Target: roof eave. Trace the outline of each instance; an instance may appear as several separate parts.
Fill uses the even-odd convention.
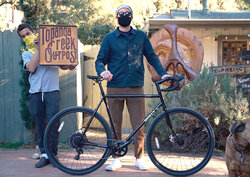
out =
[[[149,21],[148,22],[151,29],[160,28],[164,26],[166,24],[174,24],[184,26],[195,26],[199,25],[206,26],[211,26],[209,27],[215,26],[232,27],[232,25],[243,26],[250,26],[250,19],[149,19]]]

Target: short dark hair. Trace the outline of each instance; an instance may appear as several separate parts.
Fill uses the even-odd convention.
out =
[[[17,29],[17,32],[19,36],[20,36],[19,32],[23,30],[24,28],[28,28],[31,32],[34,32],[34,30],[30,24],[24,23],[25,24],[20,24]]]

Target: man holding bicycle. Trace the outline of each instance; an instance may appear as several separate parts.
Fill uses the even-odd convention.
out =
[[[116,11],[116,18],[118,22],[118,28],[104,37],[97,59],[95,63],[97,74],[101,76],[108,81],[107,86],[107,95],[128,94],[144,94],[143,88],[144,82],[144,73],[143,54],[147,59],[148,61],[162,78],[162,79],[168,76],[166,72],[162,66],[158,57],[155,53],[146,34],[142,31],[133,29],[130,25],[133,18],[133,11],[129,5],[120,5]],[[116,131],[117,131],[118,139],[121,139],[122,129],[121,130],[122,120],[122,114],[125,100],[129,114],[133,130],[144,120],[145,114],[145,103],[144,98],[109,98],[108,103],[110,110],[112,119],[114,123]],[[136,159],[135,166],[139,168],[139,170],[147,170],[148,168],[142,159],[144,152],[144,130],[143,127],[136,133],[134,155]],[[114,158],[109,166],[108,165],[105,170],[112,171],[122,166],[120,159]],[[105,65],[107,65],[107,70],[105,70]]]

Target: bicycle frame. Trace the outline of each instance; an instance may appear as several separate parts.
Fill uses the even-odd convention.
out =
[[[158,94],[153,94],[133,95],[106,95],[101,84],[102,80],[95,80],[96,83],[98,83],[101,93],[102,97],[96,108],[94,109],[94,113],[92,116],[85,129],[86,132],[93,118],[100,107],[103,101],[104,102],[109,119],[112,131],[114,134],[116,140],[118,140],[117,132],[116,132],[113,121],[112,120],[108,104],[107,103],[107,98],[160,98],[160,102],[145,118],[136,129],[131,132],[129,136],[125,139],[125,142],[119,147],[122,148],[128,146],[132,141],[132,139],[137,132],[148,120],[160,107],[162,107],[167,116],[166,115],[166,120],[169,127],[174,136],[178,138],[175,133],[172,127],[167,109],[167,107],[165,103],[162,95],[162,91],[160,88],[159,84],[155,83],[157,90]]]

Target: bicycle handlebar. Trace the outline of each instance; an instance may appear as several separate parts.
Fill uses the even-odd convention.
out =
[[[179,86],[180,81],[183,80],[185,75],[184,74],[183,72],[182,75],[178,76],[171,77],[167,77],[158,81],[155,82],[156,85],[159,85],[166,81],[174,81],[176,83],[175,86],[171,86],[174,84],[172,82],[171,84],[168,88],[162,89],[160,90],[164,92],[167,91],[172,91],[178,88]],[[88,78],[96,81],[96,82],[104,80],[101,76],[97,76],[87,75]]]
[[[171,86],[174,84],[172,82],[171,84],[168,88],[162,89],[160,90],[164,92],[167,91],[171,91],[175,90],[179,87],[180,83],[180,81],[184,79],[185,76],[183,72],[180,76],[168,77],[165,78],[155,82],[156,85],[159,85],[166,81],[174,81],[176,83],[175,86]]]

